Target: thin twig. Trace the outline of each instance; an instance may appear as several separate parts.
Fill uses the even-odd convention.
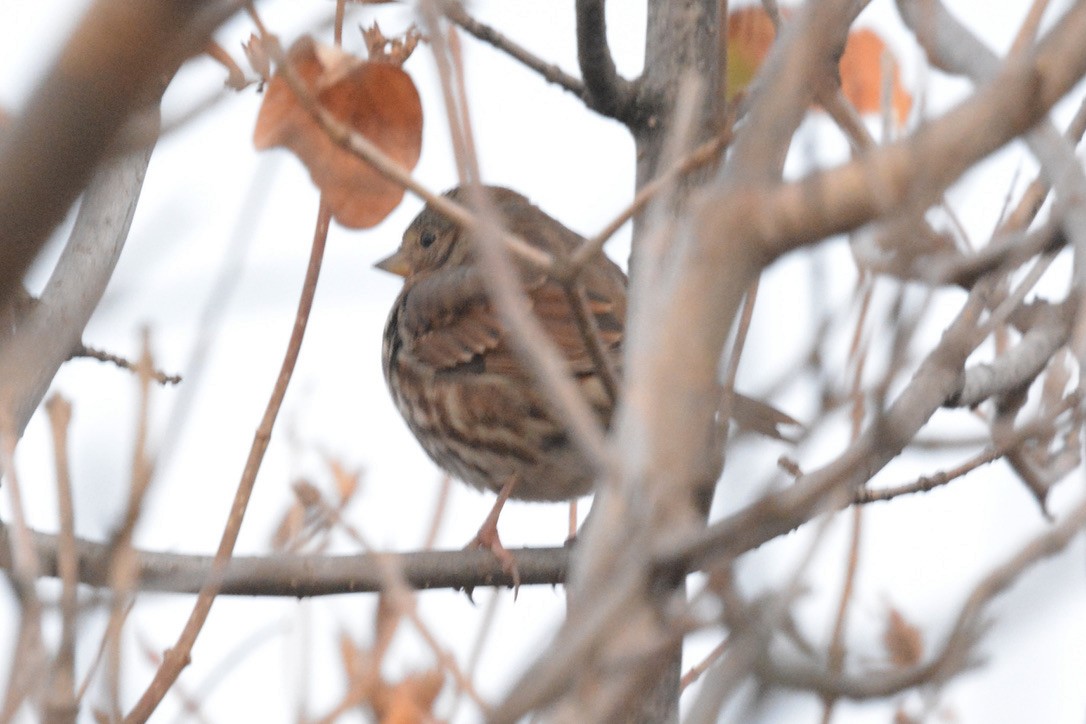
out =
[[[587,96],[584,84],[581,80],[563,71],[557,65],[548,63],[512,41],[492,27],[480,22],[469,15],[460,2],[449,2],[443,8],[445,16],[454,23],[478,39],[505,53],[537,73],[549,82],[557,85],[583,99]]]
[[[447,473],[443,473],[438,495],[431,518],[430,524],[421,549],[426,550],[432,550],[447,513],[448,503],[453,484],[452,477]]]
[[[579,333],[592,360],[597,374],[613,406],[617,405],[619,398],[619,386],[618,377],[610,358],[603,346],[595,318],[590,312],[584,286],[580,281],[575,281],[571,284],[563,284],[562,286]]]
[[[837,675],[843,670],[846,651],[844,639],[859,563],[860,542],[863,530],[863,507],[855,506],[852,510],[849,546],[846,559],[846,569],[838,601],[838,605],[827,653],[827,669]],[[864,397],[862,393],[863,377],[869,350],[865,329],[874,293],[874,281],[871,276],[861,271],[858,284],[862,290],[860,307],[848,356],[853,367],[851,396],[853,403],[851,438],[853,442],[860,436],[865,412]],[[831,721],[836,702],[834,697],[823,697],[822,723],[827,724]]]
[[[997,445],[990,446],[956,466],[950,469],[923,476],[912,482],[885,488],[873,489],[866,488],[857,493],[853,502],[862,505],[874,502],[885,502],[900,496],[930,491],[947,484],[982,466],[995,461],[1004,456],[1009,451],[1032,439],[1051,434],[1058,416],[1077,407],[1079,400],[1078,395],[1070,395],[1053,408],[1044,419],[1036,420],[1021,427]]]
[[[261,646],[290,632],[289,621],[273,620],[247,635],[239,641],[210,668],[199,683],[192,687],[192,696],[196,703],[209,701],[215,690],[222,684],[230,684],[230,674],[248,659],[254,656]],[[144,641],[143,648],[146,654],[155,653],[155,665],[159,664],[157,653]],[[180,724],[187,722],[186,712],[180,712],[175,720]]]
[[[62,586],[60,600],[61,622],[61,636],[51,673],[48,698],[45,704],[46,718],[54,721],[65,720],[74,721],[78,711],[78,703],[75,697],[75,649],[78,608],[78,555],[74,531],[74,512],[69,464],[67,435],[71,419],[71,403],[54,393],[45,404],[50,423],[55,461],[59,527],[57,555],[57,564]]]
[[[110,639],[104,634],[100,640],[95,656],[83,678],[76,693],[77,701],[82,702],[89,688],[105,658]],[[100,581],[94,586],[104,588],[108,586],[108,576],[109,554],[108,546],[101,546],[102,554],[101,559],[102,563],[101,567],[103,572]],[[130,602],[124,612],[124,620],[129,616],[134,606],[134,602]],[[81,555],[80,554],[81,563],[85,561],[85,557],[82,553],[83,544],[77,540]],[[193,592],[198,588],[194,586]],[[83,575],[81,570],[81,580]]]
[[[338,47],[342,46],[343,28],[345,14],[346,0],[336,0],[336,5],[334,23],[334,45]]]
[[[729,638],[725,638],[705,657],[699,662],[690,668],[682,677],[680,681],[680,689],[684,690],[699,679],[701,675],[720,659],[728,648],[729,642]]]
[[[468,656],[465,673],[469,680],[474,680],[478,665],[497,619],[497,612],[504,593],[498,590],[493,590],[484,610],[479,618],[477,631]],[[458,689],[456,696],[449,708],[449,715],[443,720],[448,721],[454,721],[462,699],[463,691]]]
[[[566,269],[555,269],[554,274],[557,278],[570,277],[601,252],[606,242],[627,222],[642,211],[657,194],[677,179],[718,159],[731,140],[731,133],[730,129],[724,133],[705,142],[684,156],[662,173],[639,189],[631,203],[599,232],[582,243],[572,254]]]
[[[598,419],[569,375],[568,364],[544,330],[530,308],[516,270],[505,252],[511,248],[501,240],[508,234],[502,230],[501,218],[479,186],[481,178],[474,150],[473,136],[462,80],[462,67],[456,63],[455,46],[448,48],[432,3],[423,6],[427,12],[431,44],[447,102],[455,104],[446,108],[462,182],[469,190],[469,198],[477,210],[478,227],[474,236],[486,287],[514,349],[571,433],[572,440],[599,473],[610,468],[608,449]]]
[[[431,650],[440,665],[446,669],[456,682],[459,690],[467,694],[484,713],[490,708],[475,686],[469,673],[461,668],[454,657],[441,643],[433,633],[433,629],[423,619],[418,610],[415,592],[407,583],[394,557],[383,553],[374,553],[382,576],[382,592],[392,601],[397,602],[399,612],[409,620]],[[323,514],[343,531],[364,551],[372,552],[376,550],[354,525],[342,518],[340,511],[326,503],[321,497],[314,501]]]
[[[192,694],[184,682],[176,682],[171,688],[172,695],[179,702],[180,716],[187,722],[196,722],[196,724],[209,724],[209,720],[204,714],[200,703],[205,700]],[[139,636],[139,646],[146,662],[155,667],[160,666],[162,662],[161,655],[143,636]]]
[[[1049,0],[1034,0],[1016,35],[1007,56],[1011,58],[1025,51],[1035,42],[1042,17],[1049,4]]]
[[[704,566],[717,557],[734,557],[794,528],[830,505],[845,506],[851,501],[854,491],[892,460],[959,386],[961,369],[969,355],[982,341],[975,329],[984,306],[985,288],[977,287],[939,341],[920,365],[911,383],[878,418],[871,423],[860,438],[834,460],[816,470],[806,473],[787,489],[769,494],[714,524],[687,543],[669,544],[670,552],[661,556],[656,565],[661,572]],[[837,498],[835,492],[849,490],[849,496]]]
[[[123,711],[120,698],[121,680],[123,622],[138,585],[135,562],[132,553],[132,540],[154,472],[153,455],[150,450],[150,416],[151,378],[154,367],[150,347],[150,332],[144,327],[141,336],[141,355],[135,369],[138,375],[138,396],[136,416],[137,429],[133,446],[128,498],[122,518],[111,538],[110,586],[112,591],[110,617],[105,636],[109,642],[107,649],[107,682],[109,697],[110,716],[115,721],[120,719]]]
[[[179,448],[185,427],[189,420],[211,359],[211,352],[225,324],[230,301],[241,281],[245,257],[260,228],[259,219],[263,206],[267,203],[278,166],[274,156],[263,156],[254,170],[252,179],[237,208],[228,246],[215,272],[210,288],[197,318],[197,334],[183,366],[186,384],[180,388],[163,429],[155,463],[159,469],[166,469]]]
[[[214,561],[210,575],[203,585],[190,617],[175,646],[164,653],[162,665],[134,708],[124,719],[129,723],[146,721],[187,664],[192,647],[201,630],[222,583],[222,577],[233,551],[245,512],[284,397],[298,357],[311,310],[331,218],[330,208],[322,202],[318,213],[311,254],[292,332],[279,375],[254,439]]]
[[[71,358],[84,357],[106,362],[129,371],[136,372],[137,366],[125,358],[100,349],[90,347],[82,344],[71,353]],[[169,384],[176,385],[181,383],[183,379],[181,375],[169,375],[162,371],[156,369],[151,371],[152,378],[160,384],[165,385]]]
[[[952,629],[938,654],[928,663],[908,668],[866,672],[857,676],[834,675],[817,665],[790,665],[766,659],[760,665],[759,677],[764,683],[858,700],[890,697],[918,686],[941,682],[977,664],[971,656],[979,636],[986,629],[981,615],[985,607],[998,595],[1009,587],[1034,564],[1061,551],[1074,539],[1081,534],[1086,526],[1086,501],[1081,501],[1064,519],[1028,542],[1006,561],[992,569],[973,589],[963,605]]]
[[[723,392],[720,404],[720,415],[717,423],[720,428],[718,444],[722,445],[727,436],[727,432],[732,415],[735,408],[735,386],[739,365],[751,324],[760,284],[757,278],[747,290],[741,311],[736,324],[735,339],[730,352],[722,383]]]
[[[35,587],[39,572],[38,560],[34,554],[31,534],[26,522],[21,485],[14,464],[14,456],[17,438],[10,428],[11,420],[2,420],[0,424],[0,471],[8,494],[13,524],[7,531],[8,543],[13,554],[10,581],[19,604],[20,621],[15,652],[11,660],[20,664],[11,668],[0,714],[0,721],[11,721],[40,678],[45,665],[45,653],[41,633],[42,605]]]

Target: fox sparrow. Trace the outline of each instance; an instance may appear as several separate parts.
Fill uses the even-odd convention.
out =
[[[541,501],[565,501],[589,493],[593,483],[593,471],[515,353],[486,290],[480,269],[474,262],[474,241],[459,226],[428,206],[410,224],[397,251],[376,266],[405,278],[404,286],[391,311],[384,331],[383,370],[396,406],[423,448],[440,467],[476,488],[499,492],[499,498],[474,543],[490,547],[516,576],[512,556],[501,546],[495,524],[507,497]],[[603,425],[609,425],[614,406],[578,326],[565,287],[542,272],[522,266],[519,277],[534,314],[568,363],[569,372]],[[621,370],[621,351],[626,315],[626,274],[601,253],[581,270],[579,279],[603,349],[616,369]],[[553,254],[568,254],[585,240],[511,190],[487,186],[485,190],[505,226],[529,243]],[[777,437],[776,425],[791,420],[768,406],[737,395],[736,415],[758,418],[752,426]],[[467,191],[456,187],[445,196],[463,202]]]

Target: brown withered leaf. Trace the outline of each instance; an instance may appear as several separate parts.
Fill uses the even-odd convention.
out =
[[[361,28],[363,39],[366,45],[370,61],[390,63],[400,67],[409,58],[422,38],[421,33],[413,25],[400,37],[387,38],[382,32],[376,22],[369,28]]]
[[[891,607],[888,614],[882,641],[891,663],[897,668],[901,669],[914,666],[919,663],[924,652],[923,636],[919,629],[907,621],[903,615],[896,609]]]
[[[305,522],[306,512],[304,507],[295,501],[287,509],[276,528],[271,541],[273,550],[278,551],[284,551],[291,547],[300,538]]]
[[[293,45],[287,55],[287,62],[319,105],[338,121],[363,136],[407,169],[413,169],[421,153],[422,111],[418,92],[411,78],[400,68],[387,63],[364,62],[335,48],[319,45],[311,38],[305,36]],[[339,223],[350,228],[369,228],[380,222],[399,204],[404,192],[400,186],[386,179],[368,164],[334,142],[297,97],[284,78],[280,67],[268,85],[254,132],[254,145],[261,150],[281,145],[294,152],[307,168]]]
[[[292,485],[292,489],[296,498],[301,504],[307,508],[313,507],[321,501],[322,496],[320,491],[314,484],[307,480],[303,479],[297,479]]]
[[[338,636],[338,640],[341,660],[350,687],[365,699],[370,697],[374,688],[381,685],[379,677],[379,661],[375,660],[371,652],[363,647],[356,644],[347,632],[341,631]]]
[[[380,661],[384,656],[395,635],[402,617],[402,610],[383,592],[378,599],[378,607],[375,615],[374,628],[375,641],[373,647],[374,656]]]
[[[748,90],[767,56],[776,36],[776,30],[768,14],[760,7],[746,7],[731,11],[728,16],[727,76],[729,100]],[[871,29],[859,29],[849,33],[839,66],[842,92],[860,113],[875,113],[881,110],[883,86],[883,55],[893,59],[884,41]],[[912,107],[912,98],[901,82],[895,61],[890,79],[891,105],[896,122],[902,126],[905,122]],[[783,7],[780,12],[786,23],[791,11]]]
[[[361,470],[357,468],[349,468],[337,459],[326,455],[325,462],[328,466],[333,478],[333,482],[338,496],[340,508],[345,507],[359,490],[361,477]]]
[[[409,675],[395,685],[385,685],[374,698],[373,706],[381,724],[415,724],[433,719],[432,706],[443,686],[444,678],[440,670],[432,669],[427,671]]]
[[[883,76],[885,57],[890,60],[889,77],[890,104],[897,126],[904,126],[912,106],[912,98],[902,85],[897,63],[882,38],[870,29],[859,29],[849,33],[843,55],[840,60],[840,76],[842,92],[861,113],[874,113],[881,110],[884,87],[887,81]]]

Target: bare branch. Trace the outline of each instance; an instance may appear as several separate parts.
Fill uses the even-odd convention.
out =
[[[59,368],[79,346],[82,333],[104,292],[126,240],[151,154],[151,146],[110,160],[94,175],[85,194],[68,241],[37,304],[32,305],[11,339],[0,352],[0,405],[16,434],[20,435],[46,392]]]
[[[1070,303],[1046,309],[1046,314],[1028,329],[1022,339],[1012,348],[1001,354],[991,363],[977,365],[966,370],[961,389],[946,402],[948,406],[974,407],[987,399],[1026,386],[1041,373],[1055,352],[1067,342],[1071,327],[1073,307]]]
[[[136,372],[136,365],[121,356],[99,349],[80,344],[72,353],[69,359],[84,357],[109,363],[126,370]],[[169,375],[160,370],[152,370],[151,374],[153,379],[160,384],[164,385],[173,384],[180,384],[183,378],[179,375]]]
[[[698,540],[661,554],[658,568],[662,572],[678,569],[690,570],[718,557],[734,557],[802,524],[827,507],[848,505],[853,491],[898,454],[936,410],[958,389],[965,360],[980,341],[974,333],[984,296],[975,291],[965,307],[921,365],[910,384],[886,411],[876,419],[854,444],[828,465],[800,477],[792,487],[766,496],[749,506],[709,527]],[[846,491],[847,495],[834,495],[835,491]]]
[[[293,329],[276,383],[253,441],[213,563],[211,573],[203,583],[195,606],[175,646],[165,653],[162,665],[136,705],[125,718],[125,722],[142,722],[148,719],[187,663],[191,649],[202,628],[221,585],[221,576],[232,554],[246,509],[299,353],[312,306],[331,217],[331,210],[322,202],[318,215],[311,252]]]
[[[1011,433],[1004,435],[997,445],[991,445],[954,468],[925,475],[909,483],[884,488],[872,489],[864,488],[854,498],[854,503],[861,504],[890,500],[899,496],[929,491],[953,481],[982,466],[999,459],[1023,443],[1035,438],[1051,435],[1056,423],[1056,418],[1069,410],[1074,409],[1080,402],[1078,395],[1071,395],[1041,419],[1026,424]]]
[[[583,82],[562,70],[556,65],[548,63],[506,37],[492,27],[480,22],[467,13],[459,1],[447,3],[444,8],[445,15],[454,23],[481,41],[487,43],[504,52],[537,73],[549,82],[557,85],[585,100],[587,93]]]
[[[908,669],[882,672],[868,672],[854,676],[836,676],[818,666],[775,663],[765,658],[757,671],[765,683],[855,699],[885,698],[920,685],[942,681],[971,666],[970,654],[984,625],[981,615],[984,609],[995,597],[1008,588],[1034,564],[1063,550],[1071,540],[1082,534],[1086,521],[1086,502],[1080,502],[1061,522],[1030,541],[1003,563],[997,566],[975,586],[963,606],[952,630],[937,656],[929,663]]]
[[[125,0],[100,0],[93,4],[19,116],[10,124],[0,148],[0,304],[7,301],[45,240],[65,214],[109,150],[121,127],[138,109],[148,106],[162,91],[162,78],[169,78],[184,59],[202,49],[213,29],[237,9],[233,0],[199,0],[192,2],[132,3]]]
[[[630,125],[632,121],[636,92],[632,83],[618,75],[607,41],[604,0],[576,0],[578,59],[587,93],[587,105],[594,110]]]
[[[308,597],[358,592],[379,592],[386,587],[385,561],[391,561],[411,588],[419,590],[495,586],[512,587],[512,578],[487,550],[456,550],[403,553],[371,553],[355,555],[300,555],[277,553],[264,556],[234,556],[221,574],[220,595]],[[134,557],[141,591],[197,594],[213,572],[213,557],[135,550]],[[571,549],[567,547],[514,549],[523,585],[554,585],[564,582]],[[109,585],[110,547],[104,543],[76,539],[79,583],[106,589]],[[36,532],[30,533],[42,576],[59,576],[60,542],[57,536]],[[0,568],[12,570],[12,551],[5,537],[0,543]],[[0,532],[7,534],[6,526],[0,526]]]
[[[61,616],[61,636],[50,672],[48,694],[43,707],[46,718],[51,721],[74,720],[78,712],[78,703],[75,696],[75,649],[78,606],[78,554],[74,532],[74,511],[68,459],[68,430],[71,418],[71,403],[54,394],[45,404],[50,421],[56,468],[56,482],[60,530],[57,540],[57,571],[62,583],[60,602]]]

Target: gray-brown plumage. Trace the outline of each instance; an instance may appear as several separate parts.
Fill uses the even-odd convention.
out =
[[[396,405],[422,446],[440,467],[477,488],[498,491],[515,476],[511,497],[530,500],[567,500],[590,492],[593,472],[536,387],[514,350],[488,297],[478,268],[473,261],[473,243],[459,227],[427,206],[406,230],[400,249],[377,266],[405,277],[404,287],[392,309],[384,333],[383,370]],[[541,272],[522,269],[521,280],[533,312],[569,364],[570,371],[604,426],[610,422],[613,407],[577,325],[565,290]],[[626,277],[619,267],[602,255],[585,267],[580,278],[604,348],[618,368],[626,313]],[[550,252],[572,250],[584,240],[533,205],[524,196],[505,188],[486,188],[505,226],[528,242]],[[454,188],[446,195],[461,202],[464,192]]]

